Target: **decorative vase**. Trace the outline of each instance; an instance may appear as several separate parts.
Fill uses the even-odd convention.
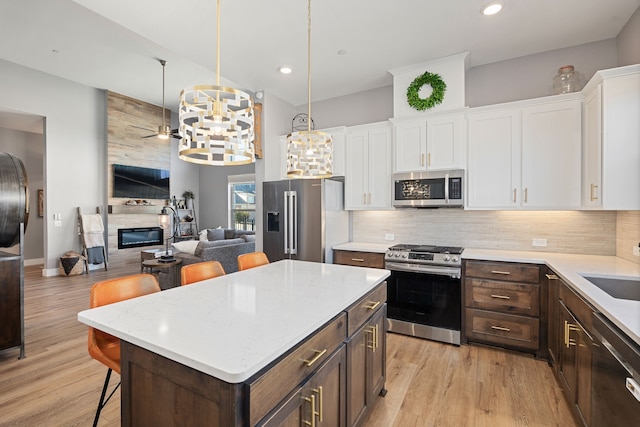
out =
[[[189,209],[193,209],[193,199],[186,199],[186,208]]]
[[[553,93],[557,95],[557,94],[561,94],[575,92],[580,90],[579,83],[579,77],[577,72],[575,72],[573,65],[567,65],[559,68],[558,73],[553,80]]]

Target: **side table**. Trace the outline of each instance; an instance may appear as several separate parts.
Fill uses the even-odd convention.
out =
[[[172,288],[180,285],[179,280],[179,268],[183,261],[179,259],[169,262],[161,262],[157,259],[142,260],[142,267],[145,272],[152,274],[157,273],[158,275],[158,281],[162,290]]]

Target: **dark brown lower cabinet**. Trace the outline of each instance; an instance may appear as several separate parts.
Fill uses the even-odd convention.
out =
[[[360,424],[382,390],[385,382],[386,324],[385,320],[386,304],[357,331],[347,343],[348,369],[349,375],[347,385],[347,425],[356,426]]]
[[[321,427],[341,427],[345,425],[346,400],[346,350],[344,344],[320,367],[313,376],[278,408],[271,415],[261,426],[301,427],[305,425]]]
[[[555,313],[550,319],[555,319],[555,324],[550,324],[550,329],[556,329],[549,334],[557,337],[557,346],[550,340],[551,356],[554,350],[557,354],[557,360],[551,360],[555,370],[557,378],[572,408],[577,420],[581,425],[590,426],[591,422],[591,375],[592,349],[594,342],[588,329],[593,311],[590,307],[560,280],[555,279],[549,286],[557,286],[557,295]]]
[[[20,268],[20,257],[15,255],[2,253],[0,251],[0,350],[21,346],[22,338],[21,303]]]

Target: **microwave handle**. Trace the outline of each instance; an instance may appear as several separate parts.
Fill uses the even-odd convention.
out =
[[[445,193],[444,195],[445,199],[445,203],[448,204],[449,202],[449,173],[445,174]]]

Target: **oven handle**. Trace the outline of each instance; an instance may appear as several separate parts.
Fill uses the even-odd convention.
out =
[[[448,276],[455,279],[461,278],[461,269],[457,268],[441,266],[433,266],[425,267],[425,265],[406,263],[385,262],[385,268],[392,271],[398,271],[419,273]]]

